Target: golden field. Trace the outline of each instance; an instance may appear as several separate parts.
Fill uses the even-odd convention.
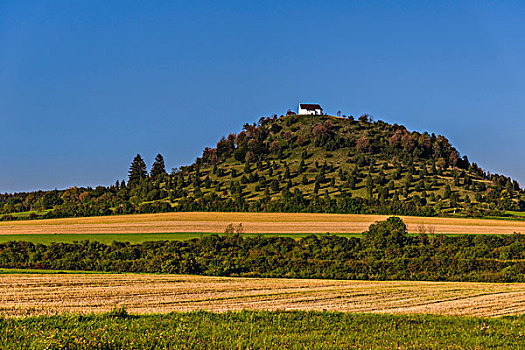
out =
[[[0,234],[62,234],[73,233],[77,234],[114,233],[162,233],[195,232],[222,233],[228,224],[242,224],[246,233],[359,233],[365,231],[371,223],[389,217],[384,215],[280,213],[236,213],[185,212],[177,213],[141,214],[116,216],[17,221],[11,222],[0,222]],[[428,217],[401,217],[407,225],[409,232],[417,233],[423,230],[430,233],[451,234],[511,234],[515,232],[525,233],[525,221]]]
[[[106,312],[115,307],[126,307],[130,313],[160,313],[176,311],[206,310],[220,312],[245,309],[260,310],[322,310],[352,312],[409,314],[422,313],[474,316],[495,316],[523,314],[525,310],[525,290],[522,284],[438,282],[318,280],[208,277],[202,276],[118,274],[0,274],[0,314],[9,317],[62,313],[68,312],[81,314]]]

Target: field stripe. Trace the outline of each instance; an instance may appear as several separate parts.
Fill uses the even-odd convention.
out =
[[[125,306],[131,313],[158,313],[174,311],[208,310],[218,312],[247,309],[266,310],[321,310],[355,312],[394,313],[422,313],[477,316],[497,316],[521,314],[525,313],[525,291],[522,284],[510,284],[442,282],[386,281],[362,281],[238,278],[168,275],[121,274],[55,274],[0,274],[0,314],[10,317],[70,312],[77,313],[106,312],[115,307]]]
[[[193,212],[189,213],[168,213],[79,218],[75,218],[6,222],[0,222],[0,234],[104,234],[159,233],[177,233],[192,232],[196,233],[223,232],[228,224],[232,223],[236,225],[242,223],[245,233],[273,233],[278,234],[283,233],[359,233],[365,231],[370,224],[389,217],[382,215],[338,214],[304,214],[276,213],[212,213]],[[402,217],[411,233],[417,233],[422,231],[445,234],[511,234],[516,232],[525,233],[525,221],[426,217]]]

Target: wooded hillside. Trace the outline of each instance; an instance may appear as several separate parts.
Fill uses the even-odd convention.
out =
[[[166,173],[163,156],[158,155],[149,173],[143,159],[137,154],[130,168],[128,182],[120,181],[109,187],[83,188],[0,195],[0,213],[6,214],[1,219],[80,216],[179,211],[217,211],[367,213],[434,216],[438,215],[499,216],[508,211],[525,211],[525,193],[517,182],[506,176],[488,173],[457,151],[444,136],[407,130],[404,126],[374,120],[366,114],[355,120],[351,117],[289,115],[262,118],[257,123],[245,124],[241,133],[225,136],[213,147],[205,148],[202,156],[191,165],[175,169],[170,174]],[[12,213],[25,212],[21,216]]]

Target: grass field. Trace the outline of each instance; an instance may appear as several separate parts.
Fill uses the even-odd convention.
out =
[[[86,240],[95,241],[107,244],[115,241],[119,242],[142,243],[148,241],[171,240],[185,240],[202,237],[204,235],[208,235],[212,233],[176,232],[178,233],[148,233],[144,234],[140,233],[101,234],[81,234],[77,233],[51,234],[0,234],[0,243],[12,241],[26,241],[38,244],[49,244],[54,242],[59,243],[71,243],[75,241],[81,241]],[[242,235],[246,237],[259,235],[266,236],[273,236],[278,235],[282,237],[300,238],[309,235],[304,233],[258,234],[248,234]],[[355,234],[348,233],[346,234],[338,234],[339,236],[350,237],[360,237],[361,233]]]
[[[187,213],[169,213],[58,219],[17,221],[11,222],[0,222],[0,235],[43,234],[81,234],[85,235],[104,234],[149,234],[172,233],[207,233],[211,232],[218,233],[224,232],[225,227],[230,223],[237,224],[242,223],[245,232],[255,234],[277,234],[344,233],[359,233],[365,231],[371,223],[388,217],[383,215],[327,214],[253,213],[215,213],[189,212]],[[411,233],[426,232],[444,234],[511,234],[515,232],[525,233],[525,221],[428,217],[402,217]]]
[[[525,218],[525,212],[512,211],[509,211],[505,212],[505,214],[510,216],[521,217]]]
[[[131,313],[137,314],[203,310],[216,312],[235,311],[246,309],[257,310],[322,310],[367,313],[460,315],[465,316],[493,316],[525,314],[525,291],[523,284],[385,281],[362,281],[238,278],[168,275],[124,274],[32,274],[6,273],[0,275],[0,314],[8,317],[59,314],[68,313],[83,314],[107,312],[116,307],[125,307]]]
[[[389,315],[318,312],[275,312],[253,311],[231,312],[217,314],[206,312],[176,313],[161,315],[130,316],[124,311],[116,311],[103,315],[75,316],[51,316],[16,319],[0,319],[0,341],[3,349],[315,349],[523,349],[525,345],[524,329],[525,321],[524,317],[494,318],[472,318],[424,315]]]

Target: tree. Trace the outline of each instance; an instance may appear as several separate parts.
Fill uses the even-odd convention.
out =
[[[161,154],[157,154],[157,155],[151,169],[150,173],[153,180],[157,180],[160,177],[166,174],[165,165],[163,157]]]
[[[278,180],[277,179],[273,179],[271,183],[271,190],[275,192],[278,192],[280,187],[279,184]]]
[[[305,164],[304,159],[301,159],[301,162],[300,162],[298,170],[299,174],[302,174],[305,170]]]
[[[302,183],[303,185],[307,185],[308,184],[308,180],[305,174],[302,179]]]
[[[445,187],[444,192],[444,198],[449,198],[451,195],[451,189],[450,185],[447,184]]]
[[[146,165],[142,158],[141,158],[140,154],[137,154],[133,160],[130,166],[128,174],[129,178],[128,181],[128,185],[135,185],[139,183],[140,183],[140,181],[148,176]]]
[[[369,230],[364,233],[363,238],[363,244],[376,254],[381,255],[393,256],[398,257],[400,254],[403,247],[408,243],[407,230],[406,226],[400,218],[396,217],[391,217],[384,221],[379,221],[369,226]]]
[[[289,168],[287,167],[286,166],[284,177],[287,179],[289,179],[291,175],[290,172]]]
[[[367,123],[371,121],[371,119],[369,115],[368,114],[365,114],[361,115],[358,119],[359,121],[363,123]]]
[[[347,181],[348,185],[349,188],[353,190],[355,189],[356,185],[356,177],[352,175],[350,176],[349,176]]]

